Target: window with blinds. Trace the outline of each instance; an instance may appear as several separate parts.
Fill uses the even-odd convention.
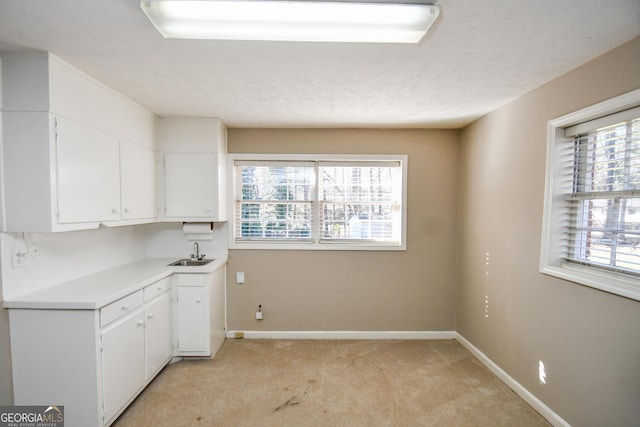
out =
[[[320,162],[318,166],[320,187],[319,191],[321,227],[320,240],[325,241],[350,241],[399,242],[400,234],[399,220],[401,197],[401,177],[400,162]]]
[[[241,241],[262,240],[313,241],[313,202],[315,198],[315,164],[308,162],[249,162],[236,163],[236,168],[239,175],[238,183],[240,187],[238,191],[239,198],[236,203],[236,240]]]
[[[572,182],[572,190],[566,201],[569,222],[566,243],[567,260],[625,273],[640,274],[640,107],[567,128],[565,132],[567,152],[570,158],[565,173]]]
[[[347,250],[348,246],[399,247],[403,246],[403,184],[405,178],[402,159],[390,159],[336,160],[323,158],[311,160],[255,160],[235,159],[234,164],[235,192],[234,241],[238,246],[265,243],[287,243],[316,246],[320,248],[337,245]]]
[[[640,88],[551,120],[547,124],[547,150],[545,192],[540,260],[540,272],[586,286],[640,301]]]

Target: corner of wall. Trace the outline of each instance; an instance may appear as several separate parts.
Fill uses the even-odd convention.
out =
[[[0,265],[0,405],[8,405],[13,403],[13,398],[11,366],[9,327],[8,310],[2,308],[3,294],[2,273]],[[4,229],[4,186],[2,180],[2,175],[0,172],[0,229]],[[0,107],[0,169],[1,171],[2,157],[2,110]],[[2,58],[0,58],[0,106],[2,106]]]

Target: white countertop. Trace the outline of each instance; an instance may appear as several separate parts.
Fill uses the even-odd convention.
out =
[[[174,273],[210,273],[225,265],[227,261],[227,257],[216,257],[214,261],[206,265],[194,267],[172,266],[166,265],[177,260],[176,258],[151,258],[138,261],[62,283],[3,301],[3,307],[13,309],[19,308],[26,309],[98,309],[139,290],[148,285],[169,276]]]

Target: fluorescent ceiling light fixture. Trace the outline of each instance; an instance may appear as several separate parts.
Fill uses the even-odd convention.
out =
[[[225,0],[142,0],[141,7],[152,23],[165,38],[235,40],[302,41],[331,42],[419,43],[439,15],[439,6],[420,4],[333,2],[313,1]]]

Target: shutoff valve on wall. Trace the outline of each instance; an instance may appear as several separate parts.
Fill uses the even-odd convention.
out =
[[[256,321],[257,320],[262,320],[263,318],[262,306],[260,305],[259,304],[258,309],[255,314]]]
[[[22,268],[26,266],[28,257],[37,257],[39,254],[39,248],[34,244],[29,246],[23,237],[22,239],[19,239],[15,242],[11,252],[12,258],[11,256],[12,269]]]

